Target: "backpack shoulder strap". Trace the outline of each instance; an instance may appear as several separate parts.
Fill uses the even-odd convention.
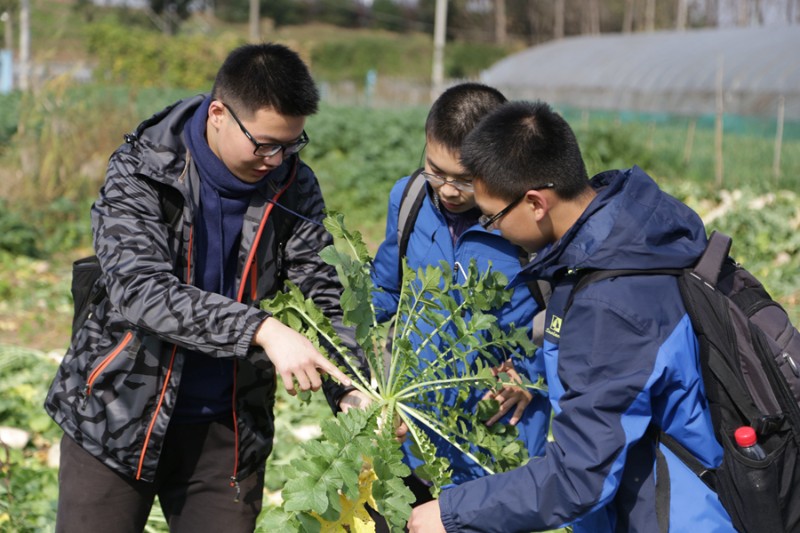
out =
[[[713,287],[717,285],[723,264],[728,257],[732,243],[732,239],[728,236],[713,230],[710,236],[705,250],[692,271],[694,275]]]
[[[571,291],[564,309],[564,315],[568,311],[572,304],[574,299],[574,295],[589,284],[605,279],[626,276],[653,275],[666,275],[679,276],[684,273],[684,269],[621,269],[599,270],[586,269],[576,273],[577,280]]]
[[[534,281],[527,281],[526,284],[531,295],[537,304],[538,310],[532,321],[532,340],[538,346],[542,346],[544,337],[546,310],[552,291],[550,283],[543,280],[536,280]],[[522,268],[530,261],[530,256],[520,247],[518,258]]]
[[[426,180],[421,175],[423,169],[419,168],[412,174],[403,191],[399,208],[397,230],[399,279],[402,279],[402,260],[406,255],[409,239],[426,193]]]
[[[542,280],[537,280],[535,281],[527,281],[526,284],[540,311],[543,311],[546,307],[552,291],[550,283]],[[530,255],[521,248],[518,248],[518,258],[521,267],[525,267],[530,261]]]
[[[700,258],[691,271],[693,275],[712,287],[716,286],[724,263],[729,256],[732,240],[728,235],[713,231],[709,238],[708,244]],[[578,280],[574,286],[566,304],[565,311],[572,305],[574,294],[586,286],[600,280],[623,276],[644,275],[673,275],[678,276],[684,273],[684,269],[612,269],[610,270],[584,270],[577,273]]]

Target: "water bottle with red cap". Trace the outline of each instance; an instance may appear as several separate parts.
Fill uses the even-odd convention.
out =
[[[755,430],[751,427],[747,426],[742,426],[735,431],[734,438],[742,454],[753,460],[762,460],[766,459],[766,454],[762,447],[758,444]]]

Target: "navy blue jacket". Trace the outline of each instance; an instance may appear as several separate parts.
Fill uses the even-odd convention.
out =
[[[518,249],[497,233],[488,232],[476,224],[462,234],[454,245],[444,216],[432,202],[430,188],[426,185],[428,194],[424,200],[409,240],[406,256],[409,266],[414,270],[430,265],[438,266],[441,260],[453,267],[455,276],[463,276],[473,258],[481,272],[487,271],[491,262],[492,271],[500,271],[510,280],[520,271]],[[385,240],[379,248],[374,261],[373,283],[383,291],[375,291],[373,300],[380,322],[389,320],[396,313],[400,289],[398,264],[400,260],[397,239],[398,212],[402,193],[409,178],[405,177],[397,182],[390,193]],[[517,426],[521,439],[526,445],[530,456],[542,455],[549,425],[550,408],[544,394],[535,393],[533,401],[529,404]],[[520,327],[530,326],[538,308],[524,284],[514,291],[511,301],[495,312],[501,329],[513,323]],[[487,474],[482,468],[446,442],[430,433],[440,455],[450,460],[453,483],[457,484]],[[515,368],[535,383],[543,367],[531,358],[514,359]],[[404,449],[408,464],[414,469],[423,463],[410,453],[410,442],[405,442]],[[472,408],[486,392],[475,390],[466,405]],[[434,349],[427,348],[419,355],[430,360],[436,356]],[[420,322],[417,326],[424,332],[431,332],[431,325]],[[452,405],[453,397],[445,391],[445,401]],[[500,421],[507,424],[510,413]]]
[[[702,221],[690,208],[663,192],[640,168],[606,172],[591,179],[598,195],[564,236],[527,267],[522,274],[555,281],[545,324],[544,360],[554,418],[552,424],[553,442],[548,442],[545,456],[513,471],[483,478],[443,492],[440,499],[441,513],[447,532],[524,532],[553,529],[572,523],[576,532],[658,532],[655,509],[655,452],[653,439],[646,434],[650,423],[662,428],[709,467],[719,466],[723,452],[713,433],[698,363],[696,341],[674,277],[656,275],[613,278],[593,283],[575,294],[574,301],[565,316],[564,308],[575,278],[564,274],[575,269],[629,269],[682,268],[693,264],[705,248],[706,236]],[[670,531],[734,532],[728,516],[714,494],[664,447],[671,478]]]

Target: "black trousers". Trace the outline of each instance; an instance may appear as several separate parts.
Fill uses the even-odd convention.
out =
[[[237,532],[252,533],[262,505],[264,478],[264,468],[240,482],[240,502],[235,502],[236,491],[230,484],[234,461],[234,432],[230,423],[213,422],[209,424],[172,425],[168,430],[154,483],[137,481],[117,473],[106,466],[66,436],[62,438],[59,477],[59,493],[56,533],[142,533],[157,495],[171,533]]]

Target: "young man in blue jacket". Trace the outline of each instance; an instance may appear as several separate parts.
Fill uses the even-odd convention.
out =
[[[385,240],[379,248],[374,261],[373,282],[381,290],[375,292],[374,303],[380,321],[390,320],[396,312],[401,285],[400,274],[401,260],[397,234],[398,216],[403,193],[410,179],[426,179],[425,195],[409,238],[405,257],[410,268],[415,271],[430,265],[437,266],[443,261],[452,268],[454,276],[465,276],[471,260],[476,260],[481,271],[491,268],[504,274],[510,279],[520,271],[520,248],[510,243],[495,232],[484,230],[478,223],[480,212],[476,206],[472,178],[459,162],[461,142],[480,119],[507,100],[497,89],[475,83],[465,83],[447,89],[431,107],[426,122],[425,164],[420,177],[404,177],[395,184],[390,194]],[[500,411],[486,423],[492,424],[499,420],[516,425],[531,457],[543,454],[549,423],[549,406],[545,396],[519,387],[509,387],[488,395],[500,403]],[[538,308],[527,287],[523,285],[515,290],[509,303],[495,312],[501,327],[531,325]],[[440,454],[450,461],[452,480],[455,485],[485,475],[485,470],[437,435],[429,432]],[[516,359],[507,363],[536,383],[539,376],[533,359]],[[431,498],[425,486],[413,476],[407,480],[421,502]],[[410,452],[410,441],[403,445],[407,463],[414,469],[423,463]],[[441,350],[440,346],[428,346],[420,355],[430,360]],[[472,408],[486,395],[486,391],[474,390],[469,404]],[[432,325],[420,322],[417,327],[426,332],[432,330]],[[445,395],[451,405],[455,398]]]
[[[549,530],[573,523],[573,532],[659,532],[655,493],[656,444],[650,429],[659,428],[674,438],[707,467],[719,466],[723,450],[715,439],[698,363],[698,345],[673,275],[627,276],[598,281],[575,293],[571,308],[565,309],[578,272],[585,269],[644,269],[689,267],[699,258],[706,244],[705,228],[697,213],[665,193],[639,168],[604,172],[588,180],[578,145],[570,126],[546,104],[518,102],[504,105],[481,122],[467,138],[462,149],[462,163],[475,178],[476,197],[484,227],[497,229],[509,240],[538,255],[516,281],[532,276],[553,281],[553,292],[548,306],[543,350],[551,404],[555,413],[552,425],[553,441],[547,444],[546,454],[513,471],[479,479],[443,492],[439,500],[414,509],[409,524],[410,532],[523,532]],[[715,493],[664,447],[670,479],[669,531],[734,532],[731,522]]]

